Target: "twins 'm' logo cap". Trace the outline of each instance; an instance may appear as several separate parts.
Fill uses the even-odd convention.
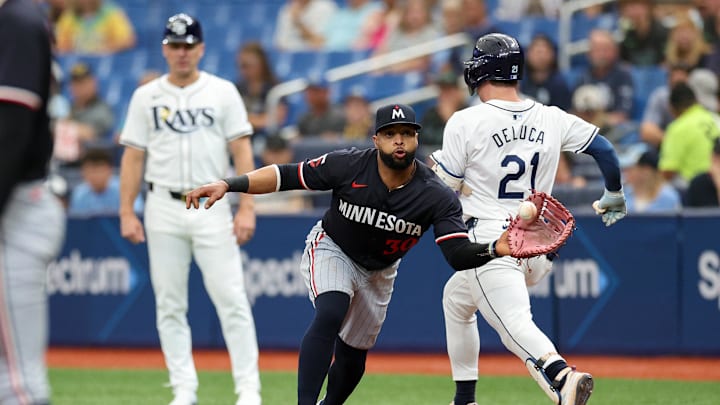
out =
[[[167,44],[176,43],[183,44],[194,44],[203,42],[202,28],[198,20],[184,13],[180,13],[172,16],[168,19],[164,31],[162,44]]]
[[[388,126],[398,124],[407,124],[413,126],[417,130],[421,129],[421,125],[416,122],[416,114],[412,107],[402,104],[391,104],[379,108],[376,113],[375,130],[376,133]]]

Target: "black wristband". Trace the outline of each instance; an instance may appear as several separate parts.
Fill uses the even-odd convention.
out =
[[[228,184],[228,191],[233,192],[247,192],[249,188],[249,177],[246,175],[241,175],[241,176],[226,178],[221,180]]]

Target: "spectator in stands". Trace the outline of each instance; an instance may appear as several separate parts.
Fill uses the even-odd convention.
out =
[[[68,6],[61,15],[55,29],[57,51],[61,53],[71,52],[85,54],[105,54],[117,52],[134,47],[136,39],[133,27],[123,10],[113,3],[100,0],[69,0]]]
[[[378,2],[369,0],[346,0],[346,5],[337,10],[326,26],[324,33],[324,41],[323,45],[326,50],[338,50],[369,49],[370,39],[372,32],[373,22],[378,18],[378,14],[382,12],[382,7]]]
[[[309,110],[299,118],[297,128],[301,138],[315,137],[319,136],[331,140],[340,140],[345,124],[345,118],[342,109],[332,105],[330,97],[330,91],[328,82],[319,77],[311,79],[309,84],[305,91],[305,99]]]
[[[571,104],[571,93],[563,75],[559,72],[557,64],[557,48],[553,41],[546,34],[537,34],[533,38],[526,51],[525,77],[520,82],[520,89],[523,94],[536,100],[546,105],[553,105],[565,110],[569,109]]]
[[[343,137],[345,140],[358,141],[368,141],[374,133],[373,113],[370,108],[370,105],[363,91],[354,88],[345,98],[343,104],[344,117],[345,121],[343,132]]]
[[[701,31],[690,18],[680,18],[670,33],[665,54],[665,64],[672,65],[681,63],[687,65],[693,68],[706,66],[711,49],[705,40]]]
[[[54,129],[55,139],[55,147],[54,154],[60,161],[71,164],[77,163],[85,146],[94,144],[107,145],[112,144],[112,130],[114,126],[114,117],[111,107],[98,95],[98,84],[89,66],[82,61],[72,66],[70,73],[71,108],[69,117],[57,121]]]
[[[703,68],[695,68],[689,75],[687,81],[688,86],[692,89],[699,104],[701,105],[716,116],[716,122],[719,118],[717,117],[718,109],[718,92],[719,88],[718,77],[713,71]]]
[[[419,45],[437,38],[439,33],[432,22],[427,0],[407,0],[402,3],[401,10],[401,18],[396,28],[390,32],[384,42],[379,47],[376,52],[377,55],[389,52],[405,49],[415,45]],[[431,60],[431,56],[427,55],[390,66],[386,71],[393,72],[407,72],[411,71],[422,72],[428,70]]]
[[[337,9],[336,3],[331,0],[287,0],[278,13],[274,41],[275,47],[280,50],[295,51],[313,50],[320,49],[325,42],[324,31],[328,23],[333,17]]]
[[[474,41],[481,36],[493,32],[501,32],[493,23],[488,12],[485,0],[463,0],[464,16],[464,30],[473,41]]]
[[[656,88],[650,95],[644,111],[640,128],[640,137],[642,141],[658,149],[665,134],[665,130],[674,117],[671,112],[669,100],[670,90],[675,84],[687,81],[690,70],[689,66],[682,64],[670,65],[667,77],[668,81],[667,85]]]
[[[720,206],[720,138],[716,138],[713,149],[710,168],[707,172],[696,175],[691,181],[687,190],[687,201],[686,206],[695,207],[716,207]]]
[[[670,98],[671,111],[676,118],[668,127],[665,136],[661,145],[659,167],[666,179],[671,180],[676,187],[684,189],[689,181],[697,175],[709,170],[711,152],[716,138],[720,137],[720,130],[717,125],[715,118],[709,111],[699,104],[693,91],[686,83],[678,83],[671,89]]]
[[[666,43],[668,38],[668,29],[659,22],[653,14],[653,5],[652,0],[622,0],[620,4],[621,14],[620,26],[623,31],[624,38],[620,45],[620,53],[621,59],[633,65],[641,66],[661,64],[664,60]]]
[[[440,7],[440,16],[435,20],[436,25],[443,36],[462,33],[464,28],[464,17],[463,0],[442,0]],[[432,56],[432,65],[431,70],[434,72],[453,70],[457,70],[457,67],[450,66],[449,62],[451,60],[451,49],[437,51]]]
[[[383,0],[382,8],[380,12],[374,13],[369,21],[368,27],[369,37],[367,38],[369,42],[364,48],[375,50],[379,48],[385,41],[390,33],[395,30],[399,23],[401,18],[401,9],[400,5],[402,0]]]
[[[236,85],[248,112],[248,119],[254,128],[254,141],[267,135],[268,125],[267,97],[270,90],[278,82],[268,60],[267,54],[259,42],[249,42],[241,46],[236,57],[236,64],[239,69],[240,77]],[[287,115],[287,106],[285,102],[281,102],[278,106],[275,117],[275,128],[281,127],[285,122]]]
[[[59,20],[62,14],[68,6],[68,0],[46,0],[45,3],[45,7],[48,20],[52,26],[55,26]]]
[[[82,63],[78,63],[71,68],[70,77],[70,89],[72,105],[69,119],[79,124],[80,128],[80,140],[87,142],[90,141],[103,141],[108,140],[114,125],[114,116],[111,107],[99,96],[97,79],[88,64]]]
[[[512,21],[518,21],[527,16],[543,16],[549,18],[558,18],[560,8],[564,0],[498,0],[498,5],[495,12],[495,17],[501,20]]]
[[[628,121],[633,107],[633,80],[628,68],[622,65],[618,59],[619,53],[617,43],[609,31],[596,29],[591,32],[589,39],[589,50],[588,55],[589,67],[581,75],[575,88],[585,84],[595,84],[600,86],[606,94],[609,108],[608,117],[608,124],[613,125]]]
[[[694,6],[698,11],[702,20],[703,32],[704,37],[707,43],[712,44],[720,41],[720,1],[716,0],[694,0]]]
[[[442,147],[443,135],[444,129],[448,120],[453,113],[467,107],[467,101],[465,88],[458,85],[458,76],[454,73],[450,71],[438,74],[434,81],[435,86],[438,90],[437,102],[424,113],[421,121],[422,129],[419,133],[419,142],[421,154],[427,155]]]
[[[600,85],[594,84],[586,84],[581,86],[573,93],[572,104],[572,110],[576,115],[598,127],[601,134],[602,134],[615,145],[631,143],[633,140],[632,135],[637,132],[637,125],[629,121],[617,124],[611,123],[611,113],[609,110],[608,92]]]
[[[587,184],[587,180],[585,177],[575,174],[574,171],[575,164],[574,157],[572,152],[564,152],[560,154],[560,158],[558,162],[558,166],[554,182],[555,186],[566,187],[573,189],[577,189],[585,187]]]
[[[281,193],[275,193],[258,195],[254,196],[255,208],[256,214],[276,214],[299,213],[313,208],[310,196],[306,195],[303,190],[289,190]],[[281,165],[295,162],[294,161],[293,151],[288,141],[283,137],[276,135],[272,135],[267,137],[261,157],[263,166],[275,164]]]
[[[682,207],[681,198],[677,190],[669,184],[658,170],[658,153],[652,148],[641,154],[624,167],[623,174],[625,182],[623,188],[625,195],[628,213],[679,211]]]
[[[72,189],[68,210],[70,214],[81,215],[116,215],[120,206],[119,178],[114,172],[112,153],[105,149],[88,149],[84,154],[81,161],[81,172],[83,181]],[[142,213],[144,206],[143,199],[139,195],[134,202],[134,209],[136,213]]]
[[[485,0],[462,0],[463,23],[463,27],[462,31],[466,33],[468,37],[473,43],[481,36],[490,33],[502,31],[493,24],[488,12]],[[449,58],[443,70],[452,70],[459,75],[463,73],[463,62],[472,56],[469,52],[473,47],[456,47],[451,50]]]

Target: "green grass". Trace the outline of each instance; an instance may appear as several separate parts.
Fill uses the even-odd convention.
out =
[[[172,399],[170,389],[165,387],[167,376],[165,370],[109,370],[59,369],[50,369],[54,405],[125,405],[166,404]],[[716,405],[720,403],[720,384],[716,382],[691,382],[598,378],[589,405]],[[447,405],[452,398],[453,384],[449,376],[369,374],[365,376],[346,405]],[[529,377],[480,377],[477,390],[479,403],[497,405],[550,404],[546,397]],[[199,405],[233,405],[235,400],[229,372],[200,372]],[[263,372],[262,377],[264,405],[292,405],[296,403],[295,394],[296,377],[295,373]]]

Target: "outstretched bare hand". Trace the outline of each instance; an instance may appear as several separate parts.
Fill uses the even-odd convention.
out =
[[[193,207],[198,210],[201,197],[202,198],[207,197],[207,200],[204,205],[204,209],[209,209],[214,203],[222,198],[228,190],[229,186],[225,181],[220,180],[199,187],[193,190],[186,195],[186,208],[189,209]]]
[[[508,241],[508,232],[506,229],[496,242],[495,247],[495,254],[498,256],[506,256],[510,255],[510,249]]]

